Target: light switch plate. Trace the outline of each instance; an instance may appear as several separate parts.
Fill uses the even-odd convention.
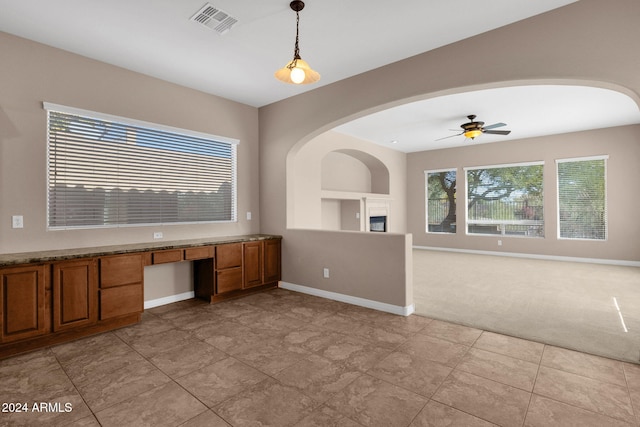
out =
[[[13,215],[12,218],[12,228],[16,229],[25,227],[24,226],[24,222],[23,217],[22,215]]]

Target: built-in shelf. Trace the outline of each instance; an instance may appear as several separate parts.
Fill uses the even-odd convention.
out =
[[[376,199],[385,199],[392,200],[388,194],[374,193],[352,192],[348,191],[328,190],[321,190],[321,198],[324,199],[351,200]]]

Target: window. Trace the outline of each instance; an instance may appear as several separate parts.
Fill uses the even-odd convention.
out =
[[[450,170],[429,171],[425,172],[426,180],[426,212],[427,232],[456,233],[456,169],[448,169]]]
[[[606,183],[606,156],[576,159],[557,160],[558,198],[558,224],[559,239],[577,239],[606,240],[607,232]]]
[[[48,229],[61,229],[79,227],[113,227],[129,225],[236,221],[236,141],[199,133],[45,103],[48,116]]]
[[[475,168],[466,168],[467,200],[467,233],[472,234],[493,234],[530,237],[544,237],[543,202],[543,162]]]

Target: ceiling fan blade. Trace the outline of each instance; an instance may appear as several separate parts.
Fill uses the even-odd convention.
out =
[[[507,130],[501,130],[503,131],[497,130],[484,130],[483,133],[487,134],[506,135],[510,134],[511,131]]]
[[[492,129],[505,126],[507,125],[504,123],[497,123],[490,125],[482,127],[486,130]]]
[[[463,134],[464,133],[457,133],[459,134],[452,135],[445,137],[437,139],[434,141],[438,141],[446,139],[453,137],[459,136]]]

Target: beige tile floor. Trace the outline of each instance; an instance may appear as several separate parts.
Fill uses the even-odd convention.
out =
[[[147,310],[140,324],[0,361],[0,399],[5,403],[26,403],[29,412],[0,412],[0,425],[59,426],[484,426],[640,426],[640,365],[630,364],[418,316],[400,317],[289,291],[279,289],[214,305],[192,300]],[[49,404],[49,411],[33,412],[42,402]]]

